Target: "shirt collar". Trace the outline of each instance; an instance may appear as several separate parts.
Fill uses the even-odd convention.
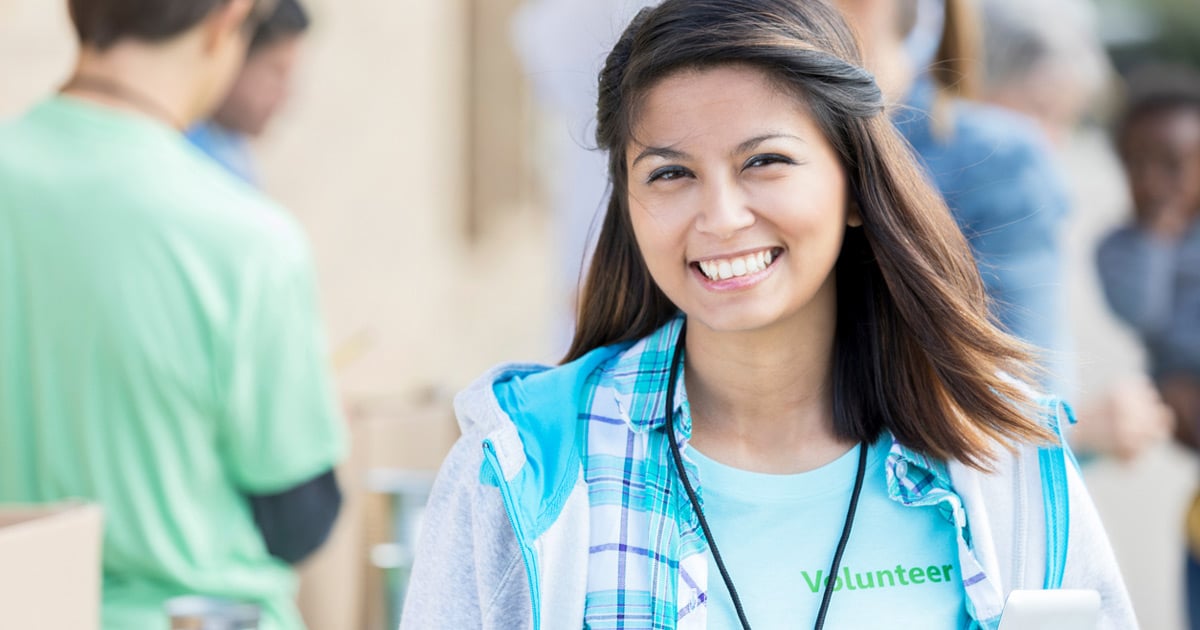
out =
[[[683,315],[676,315],[662,327],[634,344],[621,354],[609,373],[609,378],[617,399],[617,405],[624,413],[633,431],[641,433],[660,428],[665,425],[666,418],[664,405],[673,352],[684,322]],[[673,377],[677,380],[672,410],[677,415],[687,400],[683,374],[682,370]],[[690,414],[683,413],[683,420],[677,428],[686,440],[690,436]]]
[[[885,465],[889,498],[907,506],[918,506],[929,505],[940,502],[946,492],[952,490],[948,468],[945,462],[931,457],[901,444],[895,436],[890,434],[891,444]]]
[[[666,419],[664,403],[673,352],[684,323],[683,315],[676,315],[662,327],[634,344],[621,354],[609,373],[618,408],[622,410],[634,432],[643,433],[664,427]],[[922,505],[938,500],[943,492],[951,488],[948,470],[945,463],[901,444],[894,436],[885,430],[884,440],[891,439],[886,465],[889,494],[892,499],[909,506]],[[687,394],[682,369],[673,377],[677,380],[672,410],[677,419],[678,438],[685,441],[691,438],[691,415],[687,409]]]

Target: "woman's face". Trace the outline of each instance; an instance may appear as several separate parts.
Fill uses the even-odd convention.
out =
[[[629,209],[636,240],[653,279],[671,301],[693,321],[717,331],[752,331],[807,317],[833,322],[836,301],[833,271],[841,246],[848,218],[845,175],[835,150],[831,147],[801,101],[776,87],[765,72],[737,65],[673,74],[649,89],[626,152]]]

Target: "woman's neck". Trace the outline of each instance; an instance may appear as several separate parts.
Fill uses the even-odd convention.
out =
[[[826,321],[779,325],[768,330],[740,333],[717,332],[697,323],[688,322],[685,369],[688,396],[693,420],[692,444],[708,457],[729,465],[758,472],[793,473],[814,469],[842,455],[853,445],[834,436],[832,382],[833,316]]]

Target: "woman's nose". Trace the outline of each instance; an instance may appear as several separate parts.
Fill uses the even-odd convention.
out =
[[[749,206],[746,196],[734,183],[725,181],[706,182],[701,198],[699,211],[695,225],[700,232],[712,235],[720,239],[727,239],[755,223],[755,215]]]

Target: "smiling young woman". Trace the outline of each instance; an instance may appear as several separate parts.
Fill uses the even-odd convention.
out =
[[[444,466],[431,499],[402,623],[403,628],[637,628],[836,627],[994,628],[1007,594],[1014,589],[1068,586],[1100,590],[1108,628],[1135,624],[1111,550],[1081,482],[1059,443],[1058,404],[1044,401],[1030,389],[1027,350],[989,321],[982,283],[961,234],[890,125],[880,92],[838,13],[820,0],[669,0],[636,16],[614,48],[601,75],[597,138],[610,157],[611,197],[582,299],[576,337],[561,367],[499,366],[461,395],[456,404],[464,435]]]
[[[625,152],[629,172],[628,201],[632,228],[648,270],[658,287],[690,320],[713,332],[746,332],[773,327],[794,330],[801,320],[818,317],[832,339],[836,296],[833,273],[848,220],[845,176],[838,156],[794,96],[779,91],[767,73],[752,66],[730,65],[672,75],[648,91],[636,132]]]

